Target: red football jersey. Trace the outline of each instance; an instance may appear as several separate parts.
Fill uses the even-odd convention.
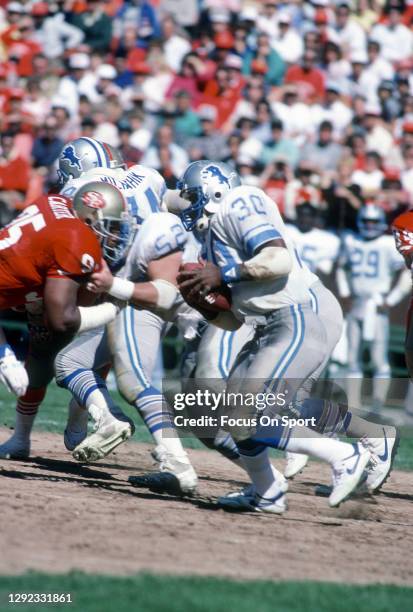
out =
[[[74,214],[69,198],[59,195],[44,195],[26,208],[16,219],[0,231],[0,309],[15,307],[42,297],[46,279],[50,277],[58,278],[86,276],[99,269],[102,255],[98,238],[90,228]]]
[[[413,261],[413,210],[400,215],[393,221],[392,228],[396,243],[396,247],[400,254],[405,258],[406,264],[410,269]]]

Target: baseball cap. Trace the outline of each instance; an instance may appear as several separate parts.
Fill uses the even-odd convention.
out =
[[[365,105],[365,113],[366,115],[375,116],[380,116],[381,114],[381,110],[380,106],[376,103],[375,102],[371,102]]]
[[[110,64],[101,64],[97,69],[96,73],[98,77],[98,78],[103,79],[112,80],[116,78],[117,74],[117,72],[115,68]]]
[[[34,16],[45,16],[49,14],[49,6],[47,2],[36,2],[36,3],[32,5],[31,11],[31,15]]]
[[[90,60],[89,56],[85,53],[73,53],[69,58],[69,67],[73,69],[85,69],[89,68],[90,64]]]
[[[209,18],[212,23],[229,23],[230,21],[230,14],[228,10],[223,7],[214,7],[216,8],[211,8],[209,11]]]
[[[368,62],[368,58],[367,53],[363,50],[357,50],[352,53],[351,52],[350,59],[351,63],[357,64],[367,64]]]
[[[253,6],[247,6],[240,12],[239,16],[239,20],[242,21],[250,21],[255,22],[258,16],[258,12],[256,8]]]
[[[406,121],[403,125],[403,132],[411,134],[413,134],[413,121]]]
[[[199,107],[198,111],[198,115],[201,121],[215,121],[217,116],[217,110],[214,106],[210,105],[203,105]]]
[[[250,66],[252,74],[253,73],[265,74],[268,72],[268,68],[266,63],[265,62],[265,61],[258,59],[256,59],[251,62],[251,66]]]
[[[241,70],[242,66],[242,60],[239,56],[234,54],[229,54],[226,58],[224,63],[225,67],[234,69]]]
[[[9,2],[6,6],[6,8],[7,12],[12,13],[16,13],[23,14],[27,12],[25,7],[19,2]]]
[[[217,48],[224,49],[229,49],[233,48],[234,44],[234,38],[232,34],[228,30],[226,31],[220,32],[215,35],[214,39],[214,43]]]
[[[138,74],[143,74],[150,75],[152,71],[150,65],[145,62],[146,61],[140,60],[135,60],[137,61],[133,61],[130,65],[130,69],[133,73]]]

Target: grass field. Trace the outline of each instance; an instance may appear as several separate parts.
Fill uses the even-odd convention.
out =
[[[253,610],[260,612],[346,612],[351,609],[361,612],[409,611],[413,606],[413,589],[391,585],[375,585],[361,586],[316,582],[304,582],[236,581],[196,577],[176,577],[145,574],[122,578],[74,573],[59,575],[31,573],[22,576],[0,577],[0,611],[17,609],[23,611],[34,610],[69,609],[75,612],[125,612],[131,610],[146,612],[203,612],[222,611],[241,612]],[[69,395],[52,384],[49,389],[47,397],[36,420],[36,428],[40,430],[61,433],[64,426]],[[8,604],[8,593],[70,593],[73,604]],[[14,401],[2,386],[0,392],[0,425],[12,426],[14,419]],[[396,463],[398,469],[413,470],[413,439],[406,436],[402,440]],[[119,402],[123,409],[137,421],[135,440],[150,442],[151,438],[134,411],[118,397]],[[184,441],[186,446],[197,448],[201,444],[189,438]]]
[[[143,574],[128,578],[111,578],[74,573],[63,576],[35,574],[9,578],[5,577],[0,578],[0,610],[18,609],[22,612],[33,610],[68,609],[72,612],[128,612],[132,610],[147,612],[249,612],[253,610],[260,612],[347,612],[351,610],[359,612],[410,612],[413,596],[413,589],[386,585],[349,586],[332,583],[248,581],[238,582],[213,578],[181,578]],[[9,593],[71,593],[72,604],[8,604]]]

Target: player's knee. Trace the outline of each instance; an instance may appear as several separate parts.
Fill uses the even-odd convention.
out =
[[[60,386],[64,386],[65,379],[77,369],[79,368],[79,364],[76,364],[70,356],[71,355],[62,351],[56,357],[54,365],[56,382]]]
[[[124,372],[116,375],[116,380],[119,392],[123,399],[130,404],[134,405],[137,398],[144,388],[144,387],[136,377],[131,376],[130,372]]]

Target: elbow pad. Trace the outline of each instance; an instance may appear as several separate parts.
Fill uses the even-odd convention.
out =
[[[290,254],[285,247],[268,246],[263,248],[258,254],[244,263],[244,266],[250,277],[259,280],[265,280],[285,276],[291,272],[292,266],[292,262]]]
[[[156,290],[158,295],[157,299],[156,306],[161,309],[168,310],[173,306],[175,302],[177,297],[178,291],[177,287],[173,284],[163,279],[155,279],[154,281],[150,281]]]

